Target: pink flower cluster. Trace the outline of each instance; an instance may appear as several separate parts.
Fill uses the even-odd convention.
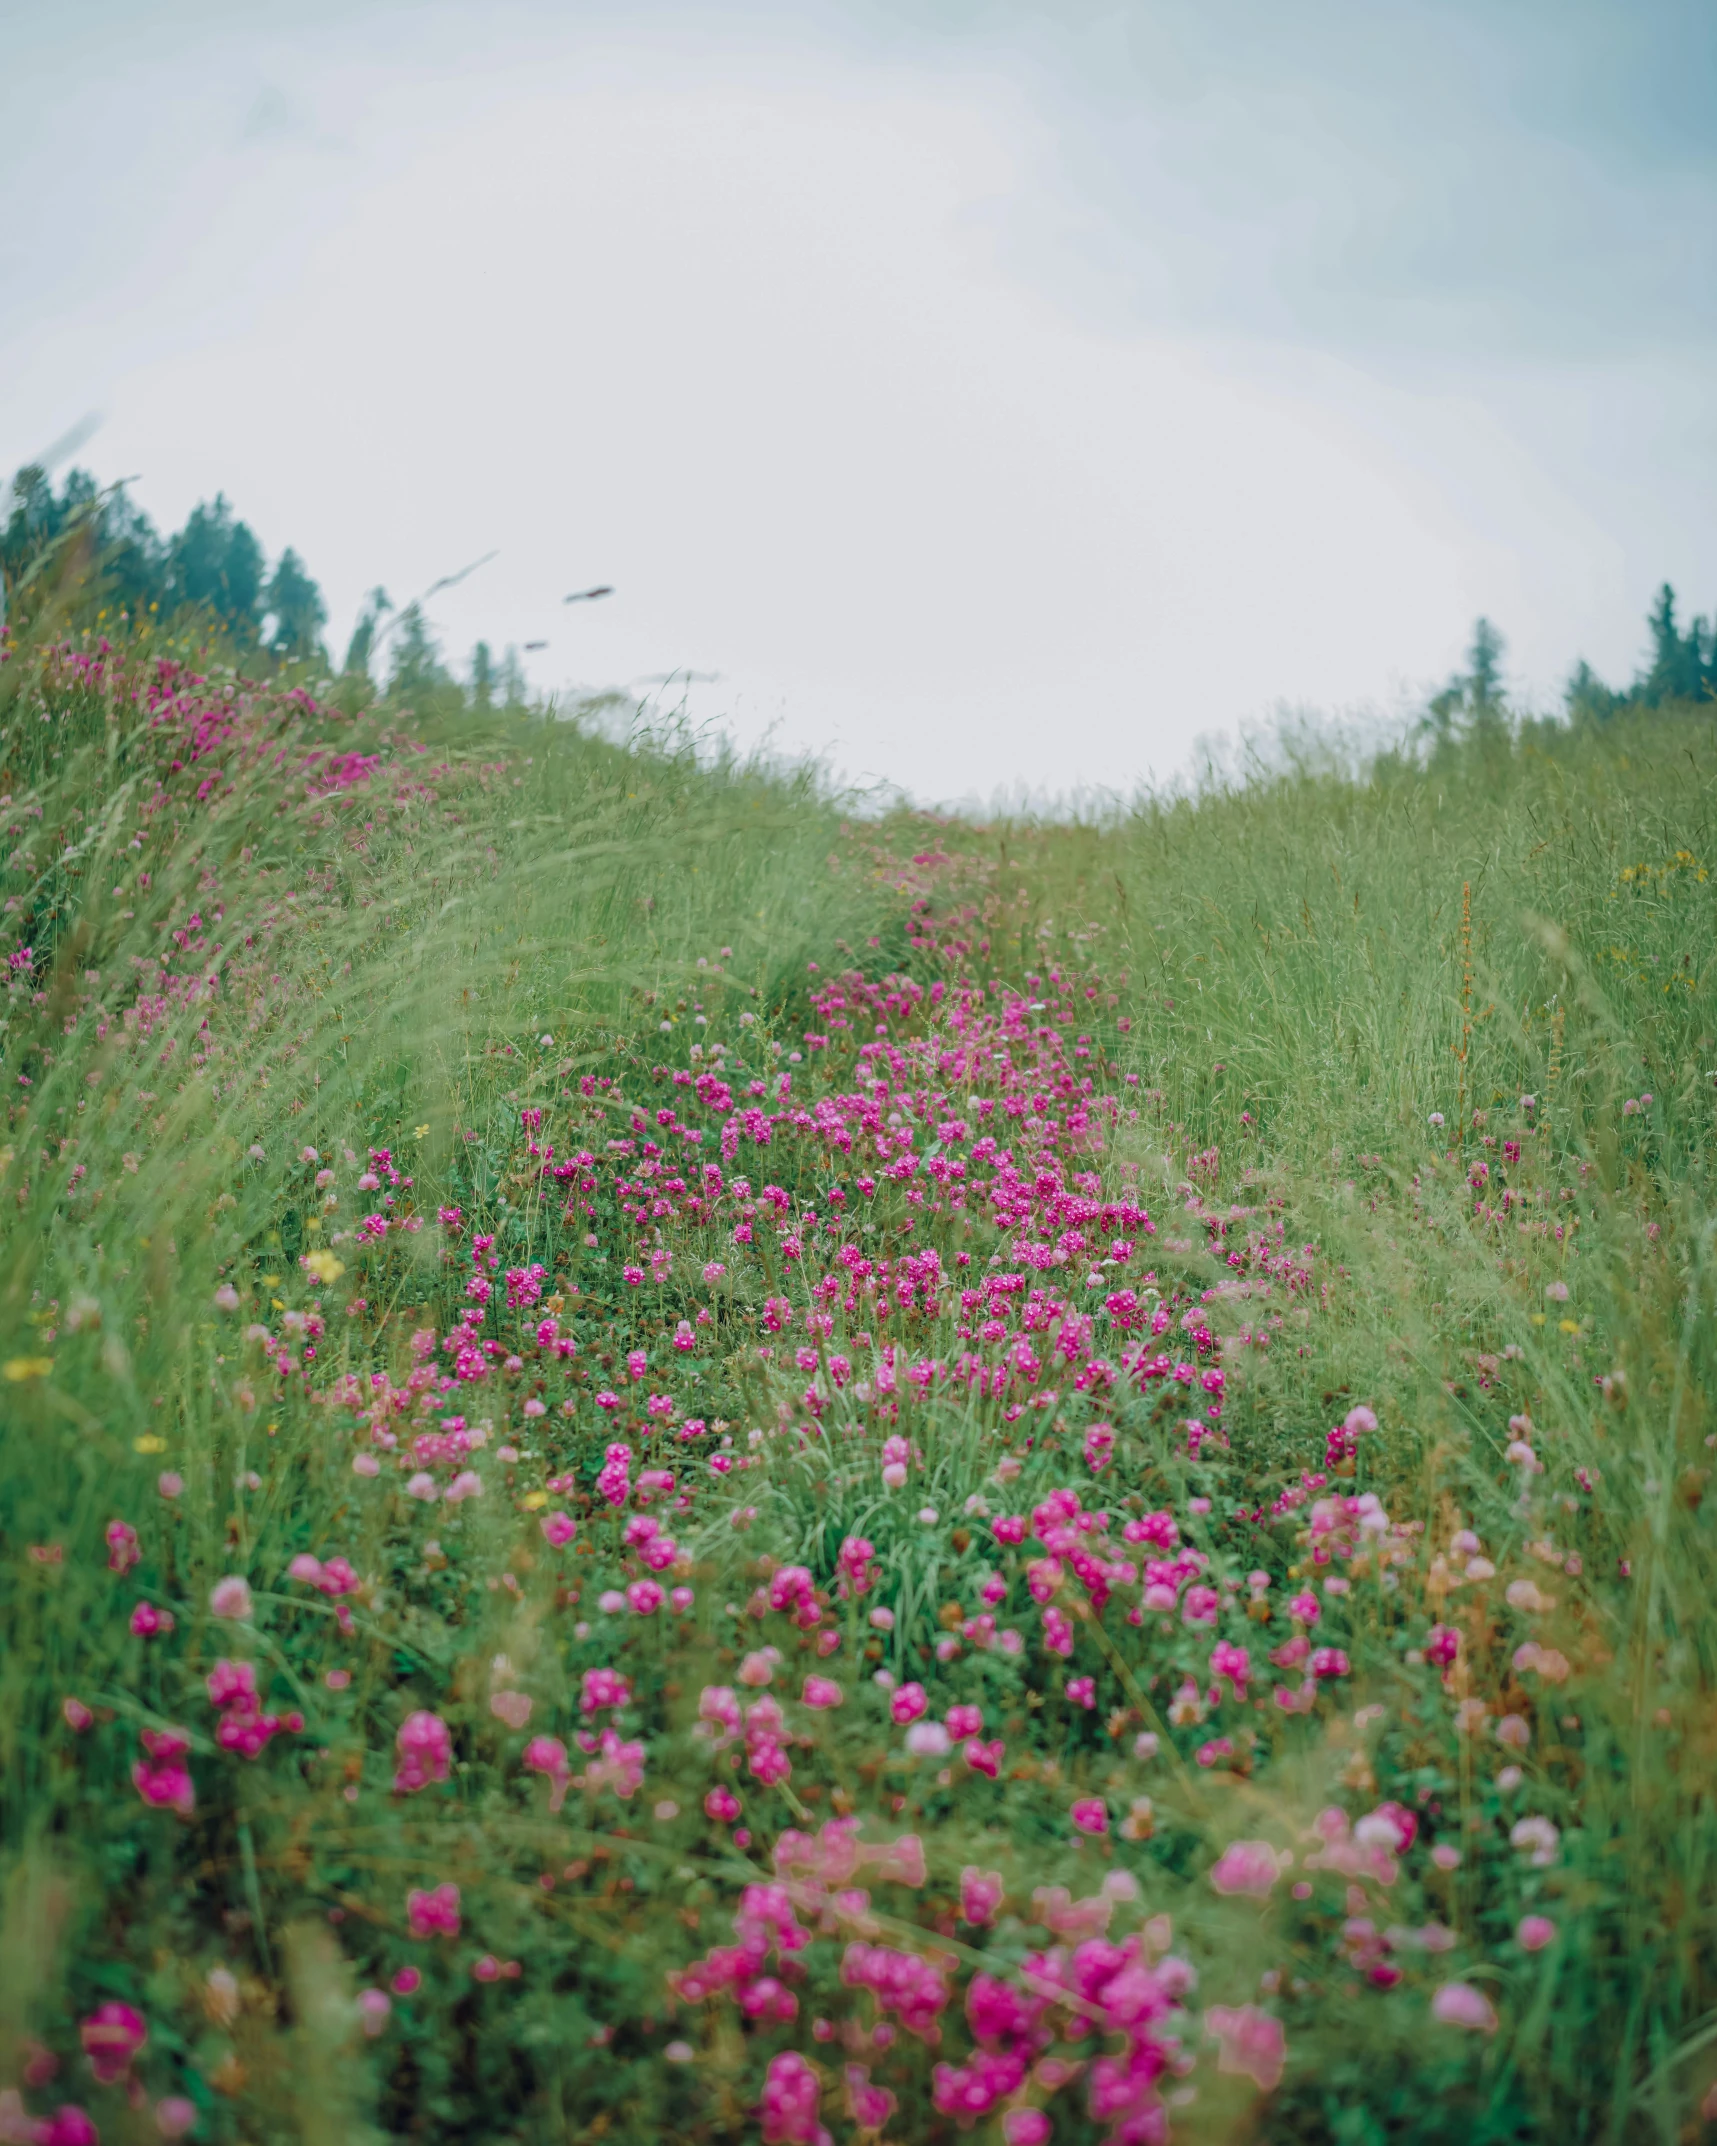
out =
[[[190,1817],[196,1804],[193,1780],[183,1761],[191,1746],[188,1732],[177,1728],[164,1730],[145,1729],[139,1733],[145,1756],[133,1764],[132,1780],[144,1802],[156,1807],[173,1809],[181,1816]]]
[[[417,1710],[408,1715],[395,1736],[398,1761],[393,1784],[396,1793],[410,1794],[447,1779],[451,1768],[451,1736],[446,1721],[430,1710]]]
[[[276,1734],[302,1732],[303,1714],[294,1711],[281,1715],[261,1712],[254,1667],[249,1663],[222,1659],[216,1661],[205,1682],[209,1700],[222,1712],[214,1734],[219,1747],[252,1761],[258,1757]]]

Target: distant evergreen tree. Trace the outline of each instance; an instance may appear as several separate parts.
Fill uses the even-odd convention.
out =
[[[509,644],[505,651],[500,674],[501,701],[506,708],[513,708],[523,705],[527,690],[527,681],[516,645]]]
[[[1606,722],[1628,705],[1627,696],[1617,693],[1602,681],[1583,658],[1576,666],[1565,691],[1566,706],[1570,719],[1576,723]]]
[[[1651,647],[1650,663],[1624,694],[1613,691],[1582,661],[1572,674],[1567,691],[1567,707],[1572,720],[1606,720],[1627,708],[1660,708],[1695,705],[1717,698],[1717,619],[1694,618],[1684,633],[1678,624],[1674,589],[1666,582],[1660,589],[1647,621]]]
[[[486,641],[479,641],[475,646],[472,659],[472,704],[478,711],[488,711],[493,705],[495,677],[490,648]]]
[[[262,598],[270,628],[267,645],[277,657],[301,659],[311,657],[318,649],[320,632],[326,621],[326,608],[316,583],[310,578],[296,552],[289,546],[282,554]]]
[[[1507,743],[1508,734],[1508,711],[1501,678],[1501,661],[1506,645],[1502,636],[1489,620],[1481,616],[1477,621],[1467,658],[1467,735],[1477,744],[1489,751]]]
[[[384,588],[377,586],[369,592],[348,644],[343,669],[345,675],[352,676],[368,673],[377,629],[383,616],[393,608]]]
[[[120,487],[103,494],[92,477],[77,469],[69,473],[58,495],[43,469],[27,465],[12,480],[10,511],[0,532],[0,580],[13,587],[57,544],[69,537],[77,541],[89,594],[135,616],[166,600],[165,550],[148,517],[133,505]]]
[[[313,655],[326,614],[320,591],[294,550],[285,550],[270,577],[260,543],[222,495],[195,507],[182,530],[165,542],[120,485],[104,491],[86,471],[71,470],[58,493],[42,469],[26,466],[12,480],[10,509],[0,530],[0,575],[13,589],[59,545],[70,546],[77,611],[122,610],[136,619],[155,611],[170,615],[181,607],[201,609],[242,642],[256,643],[267,618],[269,650],[280,657]]]
[[[1455,752],[1462,743],[1470,742],[1490,751],[1506,745],[1509,735],[1509,712],[1502,682],[1502,659],[1506,646],[1503,636],[1489,620],[1480,616],[1475,625],[1464,671],[1455,674],[1444,688],[1430,700],[1423,726],[1433,735],[1432,764]]]
[[[1474,638],[1469,648],[1467,682],[1469,704],[1475,712],[1496,710],[1504,706],[1501,685],[1501,660],[1506,644],[1501,634],[1488,619],[1481,616],[1475,623]]]
[[[120,487],[104,504],[97,539],[102,582],[111,597],[135,619],[167,603],[166,547],[147,515],[134,505]]]
[[[1679,630],[1676,619],[1674,590],[1665,582],[1647,621],[1652,643],[1652,663],[1635,690],[1644,705],[1656,706],[1697,701],[1708,696],[1713,687],[1713,632],[1704,618],[1695,617],[1685,634]]]
[[[263,549],[247,525],[237,519],[222,493],[211,503],[200,503],[168,547],[168,586],[174,603],[206,608],[238,638],[258,639],[265,564]]]
[[[393,648],[388,690],[395,698],[416,696],[451,683],[449,675],[441,663],[439,648],[430,632],[419,603],[413,602],[400,614],[399,632]]]

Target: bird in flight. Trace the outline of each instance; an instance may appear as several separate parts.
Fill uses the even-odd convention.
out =
[[[615,592],[611,585],[601,585],[568,595],[562,600],[568,604],[585,601],[594,601],[611,595]]]

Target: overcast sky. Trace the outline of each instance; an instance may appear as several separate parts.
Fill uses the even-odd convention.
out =
[[[1549,705],[1576,654],[1618,679],[1634,670],[1651,590],[1667,576],[1694,609],[1717,602],[1717,11],[1706,1],[1157,0],[1157,4],[579,4],[0,0],[7,55],[0,91],[0,462],[10,468],[97,410],[84,464],[120,476],[164,527],[220,488],[271,550],[295,545],[327,592],[337,652],[369,585],[404,599],[488,550],[500,556],[432,607],[447,650],[546,639],[530,666],[542,685],[630,687],[690,671],[693,714],[937,799],[1170,775],[1201,735],[1261,721],[1278,705],[1395,711],[1453,666],[1480,610],[1502,625],[1520,694]],[[563,594],[600,580],[618,595],[568,611]]]

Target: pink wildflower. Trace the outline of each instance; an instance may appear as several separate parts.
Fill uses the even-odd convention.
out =
[[[189,1748],[189,1736],[181,1729],[161,1731],[143,1730],[140,1735],[147,1757],[133,1764],[132,1780],[142,1799],[153,1807],[174,1809],[181,1816],[190,1817],[195,1805],[194,1785],[188,1770],[181,1762]]]
[[[1281,1864],[1276,1851],[1266,1841],[1242,1840],[1230,1843],[1210,1872],[1210,1881],[1219,1894],[1265,1898],[1270,1894],[1280,1873]]]
[[[1492,2035],[1498,2027],[1497,2016],[1488,1998],[1472,1985],[1456,1981],[1441,1986],[1433,1996],[1431,2009],[1436,2020],[1468,2030]]]
[[[981,1871],[975,1866],[966,1866],[961,1873],[961,1914],[964,1921],[974,1926],[983,1926],[992,1920],[1005,1895],[1005,1885],[999,1873]]]
[[[411,1936],[421,1939],[436,1936],[457,1937],[460,1930],[460,1890],[454,1883],[444,1882],[429,1890],[413,1889],[407,1895],[408,1924]]]
[[[101,2084],[111,2084],[122,2078],[148,2039],[146,2024],[136,2010],[118,2001],[107,2001],[98,2006],[80,2025],[80,2041],[95,2077]]]
[[[926,1711],[929,1701],[922,1685],[916,1682],[909,1682],[899,1687],[892,1695],[890,1705],[892,1719],[898,1725],[905,1725],[917,1721]]]
[[[251,1617],[253,1606],[251,1588],[242,1576],[230,1575],[217,1582],[211,1591],[209,1602],[210,1611],[216,1617],[232,1621],[246,1621]]]
[[[792,2051],[777,2053],[768,2066],[760,2111],[764,2146],[829,2146],[830,2135],[818,2120],[819,2084],[817,2073],[803,2057]]]
[[[451,1763],[451,1738],[447,1724],[436,1714],[426,1709],[409,1714],[397,1733],[396,1742],[399,1759],[393,1785],[396,1793],[415,1793],[430,1785],[448,1779]]]
[[[1280,2020],[1250,2004],[1238,2008],[1214,2007],[1205,2013],[1205,2033],[1219,2042],[1218,2071],[1250,2077],[1263,2092],[1271,2092],[1280,2081],[1286,2054],[1286,2040]]]
[[[558,1812],[563,1804],[569,1781],[568,1755],[565,1744],[558,1739],[540,1735],[531,1739],[522,1755],[522,1763],[529,1770],[543,1773],[551,1782],[550,1812]]]

